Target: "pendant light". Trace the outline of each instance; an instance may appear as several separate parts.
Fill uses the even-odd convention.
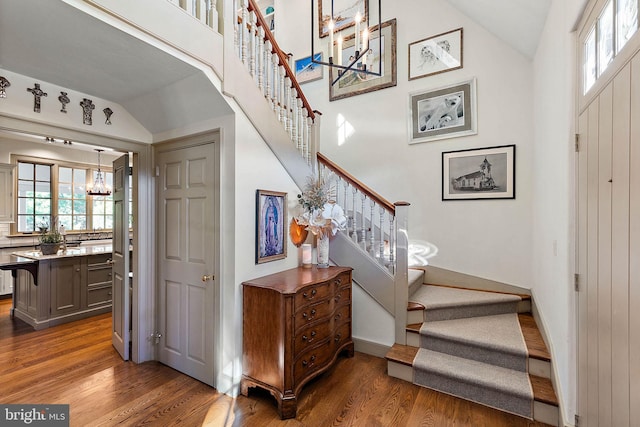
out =
[[[98,169],[95,181],[92,187],[87,189],[87,195],[94,196],[108,196],[112,193],[110,188],[104,184],[103,176],[100,165],[100,153],[105,150],[100,149],[95,149],[98,153]]]

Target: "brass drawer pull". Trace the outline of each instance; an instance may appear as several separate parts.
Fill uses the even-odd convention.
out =
[[[311,332],[311,338],[307,337],[307,335],[303,335],[302,340],[305,341],[309,342],[309,343],[313,341],[315,336],[316,336],[316,332],[315,330]]]
[[[310,357],[309,362],[307,360],[303,360],[302,363],[303,366],[305,367],[309,367],[313,366],[316,358],[316,356],[314,355]]]
[[[339,278],[335,280],[334,283],[338,286],[340,286],[342,284],[342,280]]]
[[[341,314],[337,314],[334,318],[336,321],[341,319],[342,315],[341,317]]]
[[[311,310],[310,315],[308,315],[307,312],[305,312],[303,314],[303,318],[304,318],[309,321],[313,319],[314,318],[316,314],[316,310],[315,309]]]
[[[341,334],[339,332],[334,339],[336,341],[334,342],[339,342],[341,338]]]
[[[339,302],[341,298],[341,294],[337,294],[339,295],[336,295],[334,299],[335,299],[336,302]]]
[[[314,298],[317,293],[317,289],[313,289],[310,294],[310,297],[307,292],[304,292],[303,295],[304,298],[310,300]]]

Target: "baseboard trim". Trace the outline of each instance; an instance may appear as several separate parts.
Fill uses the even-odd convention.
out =
[[[354,343],[354,347],[355,351],[356,351],[374,356],[384,358],[388,352],[391,348],[391,346],[387,346],[382,344],[370,341],[355,337],[352,337]]]

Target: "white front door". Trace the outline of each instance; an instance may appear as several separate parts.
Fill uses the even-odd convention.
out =
[[[131,334],[130,325],[130,293],[129,278],[130,264],[129,225],[129,182],[130,170],[128,153],[113,161],[113,210],[114,220],[113,224],[112,273],[113,281],[112,288],[112,343],[124,360],[130,360],[130,338]]]
[[[215,226],[214,207],[214,187],[216,168],[214,142],[190,147],[159,149],[157,156],[157,185],[159,300],[159,361],[172,367],[209,385],[214,384],[214,304],[215,300],[214,251]]]

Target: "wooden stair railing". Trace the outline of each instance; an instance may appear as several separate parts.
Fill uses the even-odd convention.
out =
[[[326,177],[329,172],[335,173],[337,177],[335,184],[337,203],[342,206],[348,218],[348,224],[345,233],[355,245],[368,254],[371,260],[382,266],[393,276],[394,298],[392,313],[395,318],[395,328],[396,342],[400,344],[406,343],[406,310],[408,299],[408,237],[407,232],[409,203],[405,202],[391,203],[348,173],[321,153],[317,153],[320,177]]]
[[[317,112],[313,110],[303,93],[288,62],[289,58],[279,47],[263,16],[254,0],[235,0],[241,4],[233,9],[238,11],[238,22],[234,34],[234,41],[237,54],[254,80],[258,88],[264,96],[293,143],[307,163],[312,166],[316,151],[317,129]]]

